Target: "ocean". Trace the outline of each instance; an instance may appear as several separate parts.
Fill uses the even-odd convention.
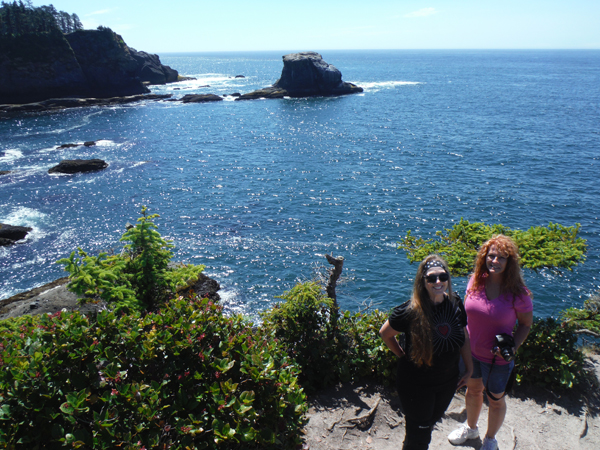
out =
[[[462,219],[523,229],[552,222],[570,226],[581,223],[580,236],[588,241],[587,260],[572,271],[523,271],[534,295],[535,316],[557,315],[564,307],[579,306],[600,288],[599,166],[600,150],[600,51],[423,51],[380,51],[321,51],[324,60],[340,69],[344,79],[365,88],[362,94],[331,98],[253,100],[195,104],[167,101],[150,101],[119,106],[82,108],[0,118],[0,169],[13,171],[0,178],[0,222],[34,227],[24,243],[0,249],[0,299],[44,284],[67,274],[54,262],[79,247],[91,253],[118,248],[126,222],[135,223],[143,204],[160,216],[156,222],[163,237],[173,240],[175,260],[206,265],[205,272],[219,282],[226,310],[256,316],[298,281],[322,278],[328,268],[325,253],[345,257],[343,277],[337,290],[341,308],[354,311],[366,306],[385,310],[409,298],[416,267],[397,246],[408,231],[428,239]],[[189,93],[240,94],[271,85],[280,77],[284,52],[162,54],[160,61],[197,80],[150,88],[155,93],[171,93],[175,99]],[[62,159],[101,158],[109,163],[108,169],[92,174],[50,175],[46,171]],[[95,146],[57,149],[61,144],[93,141]],[[464,292],[467,278],[455,278],[455,289]]]

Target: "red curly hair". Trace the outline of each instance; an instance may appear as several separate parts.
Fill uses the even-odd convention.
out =
[[[502,293],[510,293],[515,297],[526,293],[530,296],[532,296],[523,279],[520,264],[520,258],[517,244],[509,237],[501,234],[494,236],[483,244],[477,253],[473,275],[473,282],[471,290],[475,291],[484,287],[489,273],[486,262],[487,255],[491,247],[495,246],[497,251],[507,257],[507,263],[503,274]]]

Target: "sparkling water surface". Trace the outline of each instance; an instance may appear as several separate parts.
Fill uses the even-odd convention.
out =
[[[206,265],[206,273],[220,282],[227,310],[256,315],[299,280],[311,279],[328,267],[324,253],[345,256],[344,278],[337,291],[342,308],[355,310],[365,301],[385,310],[409,297],[416,268],[396,246],[408,230],[427,238],[463,219],[523,229],[552,222],[569,226],[581,223],[581,236],[588,241],[587,261],[570,272],[525,271],[525,279],[533,292],[536,316],[554,315],[566,307],[577,306],[600,288],[599,263],[600,51],[322,51],[323,58],[341,70],[344,79],[364,87],[364,93],[334,98],[253,100],[195,104],[166,101],[151,101],[112,107],[92,107],[0,118],[0,169],[13,171],[0,179],[0,222],[31,226],[34,230],[22,244],[0,248],[0,299],[51,281],[65,274],[54,262],[78,247],[93,252],[117,247],[126,222],[138,219],[142,204],[161,216],[156,222],[162,235],[174,241],[177,260]],[[160,61],[197,80],[152,87],[154,93],[171,93],[175,99],[189,93],[240,94],[272,84],[280,76],[284,52],[252,53],[163,54]],[[46,171],[62,159],[101,158],[110,164],[106,171],[76,175],[49,175]],[[61,144],[97,140],[97,146],[56,149]],[[464,291],[467,278],[457,278],[454,287]]]

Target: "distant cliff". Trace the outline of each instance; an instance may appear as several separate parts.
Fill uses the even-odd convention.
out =
[[[0,37],[0,104],[13,103],[28,103],[63,97],[102,98],[134,95],[150,92],[142,83],[161,84],[178,80],[178,72],[161,64],[157,55],[152,55],[129,48],[120,36],[108,28],[101,27],[97,30],[79,30],[64,35],[58,28],[45,33],[33,33]]]

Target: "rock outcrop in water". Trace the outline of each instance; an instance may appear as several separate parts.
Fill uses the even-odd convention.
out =
[[[69,174],[89,172],[93,171],[97,171],[105,169],[109,165],[104,161],[99,159],[95,159],[87,160],[75,159],[77,160],[63,160],[57,165],[48,170],[48,173],[58,173]]]
[[[97,30],[80,30],[64,35],[58,28],[46,33],[27,34],[0,37],[0,104],[22,104],[66,97],[73,98],[105,98],[137,95],[150,92],[143,82],[151,84],[162,84],[179,80],[178,72],[161,64],[158,56],[130,49],[119,35],[107,28],[102,27]]]
[[[30,231],[33,231],[31,227],[16,226],[0,223],[0,246],[12,245],[18,241],[25,238]]]
[[[104,106],[124,104],[147,100],[163,100],[171,98],[172,94],[140,94],[130,96],[103,98],[55,98],[33,103],[0,105],[0,113],[10,113],[35,112],[89,106]]]
[[[180,99],[181,102],[186,103],[201,103],[208,102],[221,101],[224,99],[218,95],[212,94],[187,94]]]
[[[342,74],[337,68],[323,60],[321,55],[315,52],[292,53],[282,57],[284,65],[280,79],[272,86],[242,95],[235,100],[246,100],[260,98],[281,98],[285,96],[294,97],[335,96],[363,92],[362,88],[350,83],[342,81]]]

